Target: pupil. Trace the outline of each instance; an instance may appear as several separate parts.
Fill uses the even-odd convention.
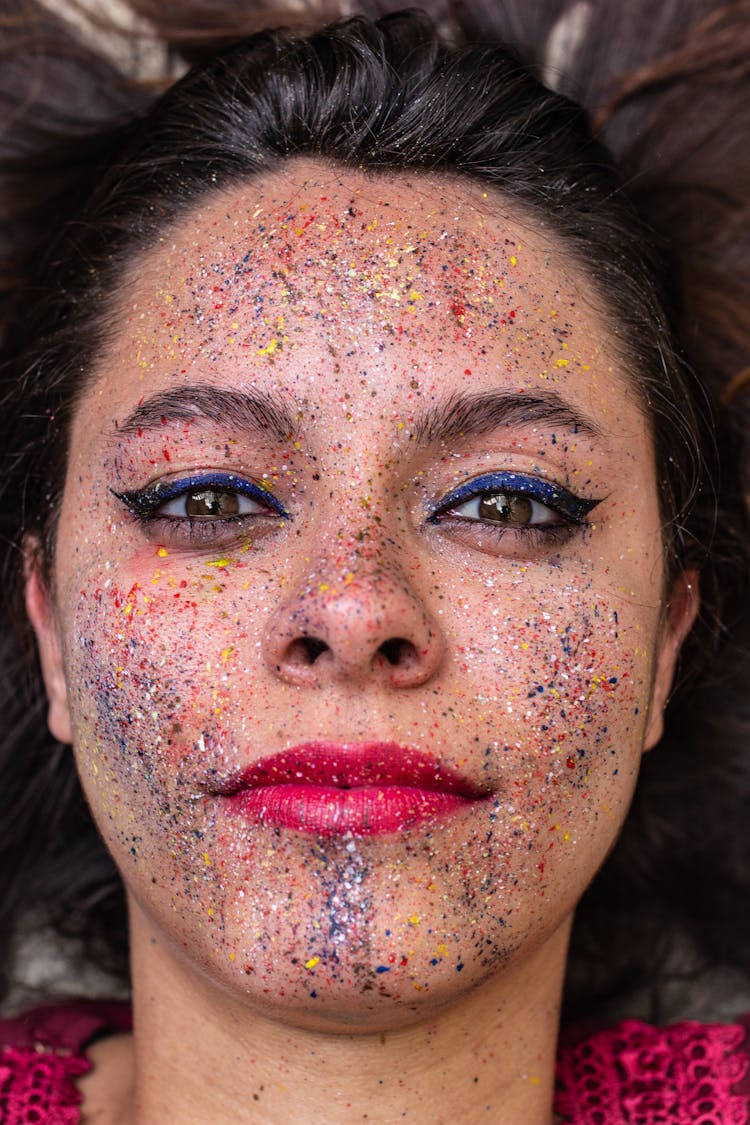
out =
[[[499,493],[492,496],[481,498],[479,506],[479,514],[481,518],[496,522],[500,522],[518,525],[524,525],[530,523],[532,515],[532,501],[524,496],[512,495]]]
[[[193,518],[229,518],[238,514],[239,505],[237,496],[231,493],[220,492],[215,490],[204,490],[206,491],[192,493],[186,499],[186,515]]]

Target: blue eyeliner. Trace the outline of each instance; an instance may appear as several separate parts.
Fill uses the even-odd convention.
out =
[[[502,493],[526,496],[546,506],[573,524],[581,524],[596,505],[600,503],[600,499],[585,499],[576,496],[558,484],[537,477],[510,471],[503,471],[483,475],[466,482],[455,489],[430,508],[427,518],[432,519],[477,496]]]
[[[161,506],[178,497],[192,492],[214,490],[229,493],[234,492],[248,497],[272,509],[282,517],[289,519],[286,510],[273,494],[252,481],[230,473],[216,472],[183,477],[165,482],[159,482],[143,489],[118,492],[113,490],[113,494],[136,516],[143,519],[153,517]]]

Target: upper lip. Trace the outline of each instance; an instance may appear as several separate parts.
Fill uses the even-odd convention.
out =
[[[418,749],[391,742],[336,742],[320,741],[300,744],[257,761],[213,787],[213,793],[224,796],[232,796],[244,790],[276,785],[313,785],[345,789],[365,787],[399,786],[452,794],[475,799],[487,796],[490,790],[479,786],[454,769],[443,764],[436,758]]]

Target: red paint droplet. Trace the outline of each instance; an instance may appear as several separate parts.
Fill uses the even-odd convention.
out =
[[[566,761],[566,764],[569,769],[571,769],[575,768],[575,762],[573,758],[572,757],[568,757]]]

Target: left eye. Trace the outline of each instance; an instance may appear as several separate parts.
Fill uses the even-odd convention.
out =
[[[586,517],[600,501],[577,496],[561,485],[543,478],[511,471],[485,474],[464,483],[449,493],[432,512],[432,522],[450,519],[472,523],[498,530],[533,529],[557,533],[566,529],[571,531],[586,524]]]
[[[176,496],[162,504],[155,511],[155,515],[170,518],[182,518],[194,520],[212,520],[233,519],[241,516],[268,514],[268,506],[241,492],[213,487],[191,489]]]
[[[443,509],[443,514],[449,514],[455,518],[480,521],[512,528],[557,525],[565,522],[562,516],[546,505],[530,496],[509,491],[500,491],[492,493],[477,494],[464,503],[454,506],[447,511]]]

